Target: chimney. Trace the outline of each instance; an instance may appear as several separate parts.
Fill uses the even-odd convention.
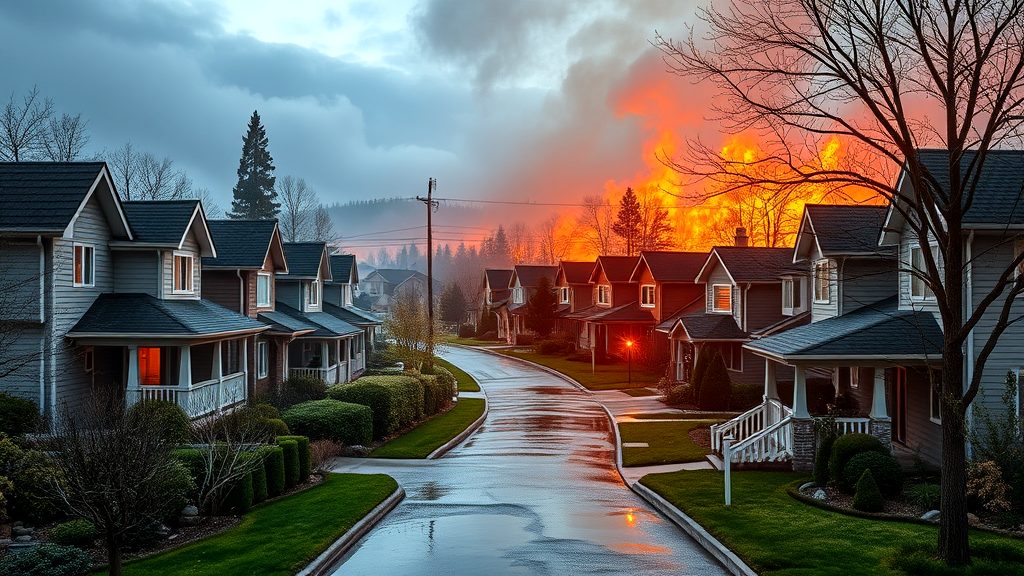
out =
[[[746,247],[748,244],[748,238],[745,227],[737,227],[735,230],[735,246],[740,247]]]

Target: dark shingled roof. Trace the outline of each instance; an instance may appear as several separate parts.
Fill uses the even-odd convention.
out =
[[[303,312],[277,302],[276,307],[276,312],[285,314],[296,320],[316,327],[316,331],[306,336],[328,338],[359,333],[361,329],[354,326],[325,312]]]
[[[322,242],[305,242],[303,243],[283,243],[285,256],[288,267],[288,274],[278,276],[285,279],[294,278],[314,278],[318,276],[321,261],[326,245]]]
[[[43,162],[21,162],[17,163],[0,163],[0,230],[25,231],[63,231],[68,225],[104,166],[104,162],[77,162],[65,163]]]
[[[648,267],[652,275],[657,282],[680,282],[693,283],[701,268],[708,258],[708,254],[704,252],[658,251],[641,251],[641,257]]]
[[[973,202],[962,219],[965,224],[1024,224],[1024,200],[1021,195],[1024,190],[1024,150],[992,150],[987,154],[985,164],[981,172]],[[947,191],[949,184],[948,161],[948,151],[939,149],[921,149],[918,154],[922,163],[934,176]],[[966,151],[960,161],[961,169],[965,172],[976,155],[976,151]]]
[[[565,278],[567,284],[588,284],[592,273],[596,264],[595,262],[569,261],[561,261],[559,266]]]
[[[703,312],[692,312],[680,316],[679,320],[692,341],[707,340],[749,340],[749,335],[738,327],[733,316],[729,314],[718,314]]]
[[[108,294],[100,295],[69,333],[70,338],[85,334],[96,335],[138,334],[156,336],[196,336],[241,331],[257,332],[265,328],[264,324],[203,299],[197,300],[162,300],[146,294],[126,293]]]
[[[188,200],[136,201],[121,203],[127,218],[136,242],[177,246],[185,234],[199,200],[192,199]]]
[[[933,315],[928,312],[897,309],[897,299],[894,297],[857,310],[851,313],[783,331],[749,343],[745,346],[755,352],[773,357],[786,359],[807,356],[849,357],[880,356],[894,359],[927,356],[938,359],[941,355],[943,334]]]
[[[624,282],[629,282],[631,275],[639,260],[639,256],[599,256],[591,277],[591,281],[596,281],[598,268],[602,269],[609,282],[615,283]]]
[[[356,326],[381,325],[382,321],[371,312],[366,311],[353,307],[341,307],[328,303],[323,303],[323,308],[325,312],[348,323]]]
[[[601,324],[608,323],[654,323],[654,315],[647,309],[641,308],[638,301],[635,301],[627,304],[612,308],[602,308],[598,307],[597,311],[590,314],[587,318],[588,321]]]
[[[276,220],[209,220],[207,223],[217,249],[217,258],[204,257],[202,261],[204,267],[251,269],[262,269],[276,225]]]
[[[315,331],[318,327],[300,319],[294,318],[282,312],[274,311],[268,311],[258,314],[258,319],[263,322],[271,326],[271,332],[288,334],[307,333]]]
[[[553,287],[558,268],[557,266],[515,265],[515,272],[520,284],[524,288],[533,288],[538,286],[542,277],[547,277],[551,286]]]
[[[350,282],[352,270],[355,265],[355,256],[351,254],[338,254],[329,256],[332,279],[333,283],[345,284]],[[354,281],[358,282],[358,276]]]
[[[792,248],[739,247],[735,246],[718,246],[713,249],[731,276],[737,283],[754,282],[779,281],[779,275],[788,268],[792,261]]]
[[[824,255],[839,254],[881,254],[894,255],[894,248],[880,248],[877,243],[887,210],[887,206],[861,205],[818,205],[810,204],[805,207],[806,213],[813,229],[813,233]]]
[[[487,283],[491,288],[493,292],[501,290],[507,290],[509,286],[511,278],[513,274],[513,270],[509,269],[485,269],[485,276]]]

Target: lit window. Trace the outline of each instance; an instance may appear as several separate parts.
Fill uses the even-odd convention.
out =
[[[257,277],[256,292],[256,305],[259,307],[268,307],[271,305],[270,296],[271,291],[270,286],[270,282],[271,278],[269,274],[259,273]]]
[[[261,341],[257,343],[258,369],[258,378],[266,378],[269,372],[269,344],[265,341]]]
[[[76,244],[74,246],[73,286],[78,287],[93,287],[95,284],[95,247]]]
[[[156,347],[140,347],[137,352],[138,354],[138,378],[141,385],[161,385],[161,349]]]
[[[714,285],[713,288],[712,310],[715,312],[732,312],[732,285]]]
[[[173,281],[173,290],[177,293],[191,293],[193,290],[193,256],[185,254],[174,254]]]
[[[651,308],[655,306],[655,285],[643,285],[641,288],[641,306]]]
[[[320,284],[318,280],[307,282],[306,287],[306,300],[307,306],[314,307],[319,306],[320,300]]]
[[[929,299],[934,298],[934,293],[927,285],[924,279],[917,274],[911,273],[911,294],[912,298],[923,299]],[[911,269],[921,274],[927,274],[927,267],[924,260],[924,255],[921,247],[915,246],[910,249],[910,260]]]
[[[597,288],[597,300],[598,304],[608,305],[612,302],[610,297],[611,291],[611,287],[608,285],[599,285]]]
[[[830,287],[832,270],[831,261],[827,260],[823,260],[815,264],[814,271],[814,301],[820,303],[830,303]]]
[[[559,299],[559,304],[568,304],[570,301],[570,296],[569,287],[558,287]]]

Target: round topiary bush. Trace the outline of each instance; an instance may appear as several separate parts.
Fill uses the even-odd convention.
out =
[[[266,419],[280,419],[280,414],[279,410],[269,403],[263,402],[253,404],[249,408],[251,411],[260,417]]]
[[[288,440],[278,439],[278,445],[283,449],[284,459],[285,483],[285,488],[291,488],[297,485],[299,481],[300,468],[298,452],[298,443],[293,440]]]
[[[370,408],[364,405],[328,399],[305,402],[291,407],[282,414],[282,418],[287,424],[291,433],[306,436],[312,440],[323,439],[331,439],[347,445],[366,445],[370,443],[373,433],[373,415]]]
[[[298,483],[306,481],[310,475],[311,467],[310,438],[303,436],[292,436],[280,436],[277,438],[279,445],[282,440],[288,440],[295,441],[297,445],[297,454],[299,466],[298,473]]]
[[[269,435],[273,437],[284,436],[291,434],[286,422],[285,422],[279,418],[270,418],[262,421],[262,423],[266,428]]]
[[[665,398],[665,403],[671,406],[679,406],[693,404],[693,386],[689,384],[681,384],[670,387]]]
[[[285,465],[283,449],[280,446],[272,445],[261,447],[257,452],[258,456],[262,458],[266,476],[267,490],[268,497],[274,497],[283,493],[285,489]]]
[[[91,566],[91,557],[85,552],[76,547],[51,544],[42,544],[38,546],[9,552],[0,558],[0,574],[7,576],[82,576],[89,573]]]
[[[128,414],[130,418],[136,418],[145,423],[154,433],[160,431],[168,441],[176,443],[183,443],[188,441],[192,434],[192,425],[191,420],[182,408],[176,403],[163,400],[145,400],[135,404],[130,408]]]
[[[888,452],[879,439],[868,434],[857,433],[843,435],[837,438],[833,444],[832,451],[829,461],[829,476],[832,481],[840,484],[844,483],[843,472],[848,461],[857,454],[870,451],[879,452]]]
[[[94,525],[89,521],[82,519],[75,519],[56,525],[50,532],[50,540],[56,544],[87,548],[92,547],[97,536],[97,531]]]
[[[901,492],[903,483],[903,472],[895,458],[888,453],[870,451],[860,453],[852,457],[847,463],[844,469],[842,486],[845,490],[850,491],[854,490],[857,483],[865,470],[869,470],[883,496],[891,498],[897,496]]]
[[[0,392],[0,432],[9,436],[16,436],[35,431],[39,423],[39,412],[36,404],[32,401]]]
[[[856,484],[852,505],[854,509],[865,512],[879,512],[883,510],[884,506],[884,501],[870,469],[865,469]]]

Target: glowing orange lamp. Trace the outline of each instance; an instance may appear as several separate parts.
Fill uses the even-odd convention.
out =
[[[628,380],[628,385],[631,389],[631,364],[633,341],[631,340],[626,340],[627,354],[627,358]]]

